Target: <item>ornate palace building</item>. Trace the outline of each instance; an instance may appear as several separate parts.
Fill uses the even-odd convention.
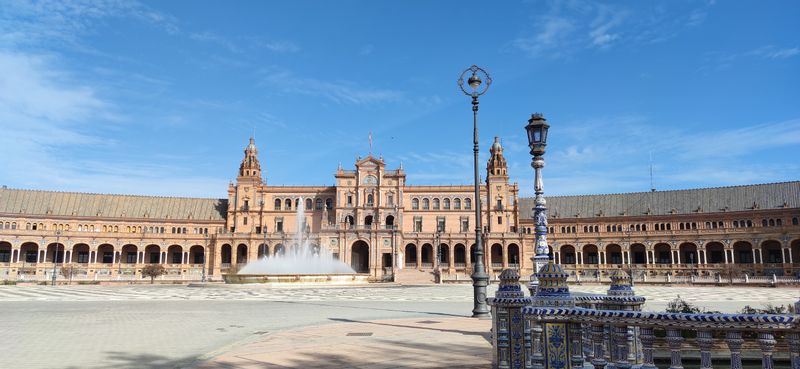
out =
[[[264,183],[256,146],[252,137],[244,152],[235,183],[229,183],[226,199],[186,198],[75,193],[0,188],[0,279],[45,279],[55,266],[71,264],[79,269],[79,279],[114,280],[138,279],[144,264],[164,263],[169,279],[196,280],[204,276],[218,281],[223,273],[232,273],[249,261],[292,251],[296,234],[302,232],[315,248],[323,248],[375,281],[394,278],[415,281],[431,280],[434,270],[446,279],[467,279],[474,257],[475,200],[473,186],[408,186],[403,168],[388,169],[382,159],[371,156],[359,159],[352,170],[337,168],[334,186],[275,186]],[[654,275],[689,273],[711,275],[732,264],[753,275],[788,275],[800,270],[800,181],[735,187],[606,195],[548,197],[550,242],[553,257],[571,272],[589,276],[605,275],[620,265]],[[485,261],[493,276],[508,267],[519,268],[523,276],[531,273],[534,240],[530,198],[519,198],[519,185],[510,182],[500,140],[495,138],[481,191]]]

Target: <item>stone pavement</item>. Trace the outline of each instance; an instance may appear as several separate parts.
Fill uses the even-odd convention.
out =
[[[484,320],[462,317],[458,318],[415,319],[364,321],[340,319],[341,323],[280,332],[259,338],[251,342],[234,347],[196,366],[195,369],[260,368],[372,368],[376,369],[405,368],[487,368],[491,366],[490,320]]]

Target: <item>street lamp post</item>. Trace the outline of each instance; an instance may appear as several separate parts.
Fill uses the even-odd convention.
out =
[[[487,91],[491,83],[492,79],[484,69],[474,65],[463,71],[457,83],[463,93],[472,98],[473,124],[474,181],[475,229],[475,256],[476,260],[472,275],[474,300],[473,317],[480,318],[489,318],[489,309],[486,300],[486,289],[489,278],[485,271],[483,258],[484,252],[481,234],[482,230],[478,166],[478,156],[479,150],[478,141],[477,118],[479,103],[479,97]],[[469,74],[465,88],[464,77]]]
[[[56,286],[56,274],[57,258],[59,250],[60,245],[59,241],[60,239],[61,231],[57,230],[55,231],[56,239],[56,243],[53,260],[53,269],[51,279],[52,277],[52,286]]]
[[[441,264],[442,260],[441,239],[441,234],[442,230],[438,228],[438,223],[437,225],[437,230],[435,239],[436,245],[436,251],[437,255],[436,264],[436,272],[438,279],[437,281],[440,285],[442,282],[442,271]]]
[[[538,279],[535,275],[541,267],[547,263],[549,259],[549,250],[546,237],[547,233],[547,214],[546,201],[543,195],[543,183],[541,171],[544,166],[544,160],[543,156],[545,152],[547,137],[549,126],[541,113],[534,113],[528,121],[526,128],[530,149],[530,153],[533,157],[531,164],[535,172],[535,206],[533,210],[533,217],[535,224],[535,255],[531,258],[535,267],[531,276],[529,288],[532,295],[536,293],[539,283]]]
[[[204,232],[204,251],[202,255],[203,262],[201,274],[201,282],[204,283],[206,282],[206,257],[207,251],[209,244],[208,239],[209,237],[207,232]]]

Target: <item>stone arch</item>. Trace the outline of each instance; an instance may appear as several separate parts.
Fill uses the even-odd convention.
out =
[[[406,265],[412,267],[416,267],[417,261],[417,246],[412,243],[408,243],[404,249],[405,257],[404,255]]]
[[[91,253],[90,246],[85,243],[77,243],[72,247],[72,252],[71,250],[69,263],[89,264],[91,261]]]
[[[96,260],[100,263],[107,264],[111,264],[115,262],[115,257],[114,253],[115,249],[113,245],[106,243],[99,245],[96,252],[97,254]]]
[[[156,264],[160,263],[161,253],[161,246],[154,244],[150,244],[145,247],[145,251],[144,262],[146,264]]]
[[[622,249],[620,245],[612,243],[605,246],[606,264],[624,264]]]
[[[747,241],[738,241],[733,244],[733,254],[734,258],[733,262],[736,264],[754,264],[753,253],[753,247],[751,243]]]
[[[183,260],[183,247],[180,245],[174,244],[167,247],[167,256],[166,263],[173,264],[182,264]]]
[[[672,264],[672,254],[671,245],[664,243],[659,243],[654,246],[654,260],[656,264]]]
[[[133,244],[125,244],[121,249],[120,253],[120,257],[121,263],[130,264],[138,264],[138,246]]]
[[[12,247],[11,243],[4,241],[0,241],[0,263],[7,263],[12,261]]]
[[[679,251],[680,263],[685,264],[698,264],[699,262],[697,250],[697,245],[691,242],[684,242],[679,245]]]
[[[470,255],[470,263],[474,265],[477,261],[476,250],[476,244],[474,243],[472,244],[471,244],[469,249]]]
[[[395,217],[392,215],[387,215],[385,219],[385,225],[387,229],[391,229],[394,225],[394,223]]]
[[[646,264],[648,259],[647,254],[646,248],[643,244],[639,243],[635,243],[630,245],[630,262],[633,264]]]
[[[464,244],[459,243],[454,246],[454,263],[459,264],[466,264],[466,248]]]
[[[513,265],[518,266],[521,260],[520,257],[520,253],[519,246],[515,243],[510,243],[507,248],[507,265]]]
[[[766,240],[761,243],[761,254],[763,259],[762,262],[765,263],[783,263],[782,254],[782,246],[780,241],[774,240],[770,240]]]
[[[33,242],[26,242],[21,245],[18,258],[21,262],[28,263],[36,263],[37,261],[44,262],[45,260],[39,257],[40,252],[38,243]]]
[[[285,255],[286,250],[284,245],[280,243],[279,243],[277,244],[276,244],[272,255],[279,256]]]
[[[205,250],[203,246],[199,245],[195,245],[190,247],[189,252],[189,264],[205,264]]]
[[[221,263],[224,264],[231,264],[232,262],[232,246],[229,244],[223,244],[221,248]]]
[[[434,255],[433,254],[433,247],[430,243],[426,243],[422,245],[421,250],[421,263],[426,264],[432,264],[433,262]]]
[[[796,239],[796,240],[791,241],[790,246],[791,258],[790,258],[792,263],[796,264],[800,263],[800,239]],[[786,261],[789,262],[789,260]]]
[[[371,226],[373,222],[373,216],[371,215],[367,215],[364,219],[364,225],[367,226]]]
[[[357,240],[352,244],[351,249],[351,267],[358,273],[369,273],[369,246],[366,241],[362,240]]]
[[[584,260],[583,264],[599,264],[600,261],[599,256],[599,250],[597,245],[591,244],[587,244],[582,247],[582,252]]]
[[[449,248],[450,250],[449,245],[445,243],[441,243],[439,246],[439,250],[437,250],[439,259],[439,262],[443,265],[450,265]]]
[[[47,246],[46,251],[47,249],[46,256],[46,260],[49,262],[64,263],[64,256],[65,244],[58,242],[60,243],[51,243]]]
[[[567,244],[565,245],[561,245],[559,253],[562,264],[576,264],[577,260],[575,246]]]
[[[719,242],[714,241],[712,242],[708,242],[705,246],[705,263],[710,264],[721,264],[725,262],[725,248],[723,244]]]
[[[257,255],[258,259],[269,257],[270,253],[269,249],[269,245],[264,243],[260,243],[258,246],[258,250]]]
[[[247,245],[242,243],[237,246],[236,258],[235,263],[238,264],[246,264],[248,260],[248,247]]]
[[[498,243],[494,243],[490,248],[490,261],[493,267],[498,264],[502,265],[503,261],[503,249],[502,245]]]

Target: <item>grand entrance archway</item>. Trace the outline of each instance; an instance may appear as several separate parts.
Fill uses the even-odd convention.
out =
[[[352,246],[351,251],[351,267],[358,273],[369,273],[369,246],[364,240],[360,240],[355,242]]]

